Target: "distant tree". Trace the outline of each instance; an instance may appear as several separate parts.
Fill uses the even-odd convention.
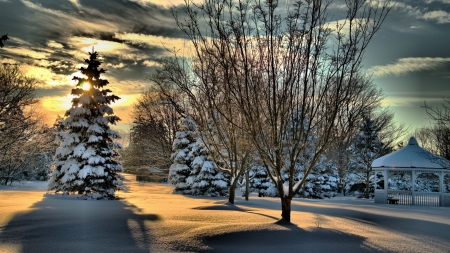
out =
[[[248,180],[249,180],[249,191],[258,193],[258,196],[268,196],[267,191],[267,189],[271,186],[271,182],[264,167],[260,165],[255,165],[250,168]]]
[[[40,152],[39,148],[41,148],[39,134],[42,125],[37,114],[38,105],[38,101],[35,97],[37,79],[24,76],[17,65],[12,65],[4,64],[0,66],[0,184],[7,184],[13,181],[25,179],[30,170],[29,166],[35,162],[33,157],[36,152]]]
[[[394,113],[388,109],[381,109],[379,103],[383,97],[381,91],[367,89],[362,95],[360,99],[355,101],[353,105],[349,107],[349,110],[343,110],[340,116],[334,132],[335,136],[330,148],[325,152],[325,156],[333,163],[339,176],[338,178],[339,192],[345,195],[355,181],[355,176],[353,173],[352,155],[351,146],[354,144],[355,138],[360,132],[360,126],[364,123],[365,119],[364,115],[370,115],[374,125],[376,126],[376,130],[378,137],[383,144],[383,148],[386,152],[390,152],[397,148],[400,143],[397,143],[408,130],[403,124],[397,124],[394,120]],[[350,120],[341,120],[342,118]]]
[[[179,127],[180,123],[180,116],[171,103],[164,98],[164,95],[152,90],[145,90],[136,101],[132,114],[133,120],[133,125],[130,131],[130,143],[124,155],[124,161],[126,165],[137,166],[149,166],[164,169],[168,169],[172,163],[171,155],[172,151],[172,144],[175,138],[175,133]]]
[[[435,124],[429,127],[420,128],[415,130],[414,135],[420,144],[420,146],[431,152],[440,156],[450,161],[450,125],[444,124],[439,124],[435,123]]]
[[[117,161],[119,155],[118,150],[122,146],[113,140],[120,138],[119,134],[110,128],[110,124],[114,124],[121,119],[115,116],[110,104],[121,98],[111,94],[111,90],[103,88],[110,82],[100,78],[100,74],[105,73],[104,69],[98,69],[101,63],[98,59],[98,53],[94,52],[84,61],[88,64],[87,68],[81,67],[79,70],[84,77],[75,76],[73,79],[77,81],[76,89],[72,89],[72,95],[76,97],[72,99],[72,107],[66,111],[65,118],[60,125],[62,130],[58,135],[60,146],[56,151],[55,166],[48,184],[48,190],[61,191],[65,194],[73,192],[80,194],[85,193],[87,197],[95,198],[94,192],[100,197],[115,198],[115,191],[121,190],[123,177],[118,172],[122,171],[121,163]],[[88,88],[82,89],[87,84]]]
[[[18,140],[0,153],[0,184],[7,184],[15,181],[28,180],[39,180],[44,181],[48,180],[49,175],[55,149],[56,149],[54,139],[55,139],[54,130],[38,120],[40,115],[36,115],[33,119],[35,123],[28,127],[27,134],[23,137],[27,137]]]
[[[360,133],[356,135],[355,139],[351,148],[352,153],[353,151],[352,160],[352,165],[354,169],[354,172],[362,178],[365,185],[365,197],[368,198],[370,197],[370,187],[372,174],[373,170],[371,165],[374,160],[388,153],[391,150],[386,148],[380,139],[377,132],[377,126],[375,125],[373,120],[368,117],[364,117],[364,121],[360,128]]]
[[[1,49],[4,45],[3,41],[5,41],[9,39],[7,35],[8,35],[7,33],[6,35],[2,35],[0,39],[0,47]]]
[[[0,146],[0,151],[6,149],[20,139],[26,139],[27,137],[28,128],[32,127],[36,122],[32,119],[35,114],[33,112],[33,108],[37,105],[38,101],[35,97],[35,94],[37,86],[37,81],[36,79],[24,76],[17,65],[12,65],[4,64],[0,66],[0,133],[1,137]]]
[[[425,101],[424,108],[427,113],[434,122],[436,124],[447,124],[447,126],[450,122],[450,98],[443,98],[443,103],[441,103],[441,107],[439,108],[433,107],[428,104]]]

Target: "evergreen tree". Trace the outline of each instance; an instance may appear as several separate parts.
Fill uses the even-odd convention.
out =
[[[265,169],[263,166],[258,165],[256,166],[252,166],[249,173],[249,191],[252,192],[257,192],[259,197],[260,196],[269,196],[268,192],[267,194],[267,190],[272,184],[270,178],[269,178]]]
[[[372,120],[368,117],[364,117],[364,121],[360,128],[360,132],[355,136],[355,140],[351,148],[352,152],[353,150],[352,163],[356,174],[360,175],[365,185],[365,197],[369,199],[370,191],[370,185],[372,177],[372,169],[371,165],[374,160],[384,155],[390,151],[383,145],[383,144],[378,136],[378,131],[377,127]]]
[[[0,39],[0,47],[1,49],[4,45],[3,41],[5,41],[9,39],[7,35],[6,33],[6,35],[2,35]]]
[[[65,118],[60,125],[61,130],[57,136],[60,143],[55,156],[55,166],[48,184],[48,190],[61,191],[65,194],[76,191],[79,195],[86,192],[86,196],[93,198],[95,193],[102,197],[115,198],[115,191],[121,189],[123,177],[117,173],[122,171],[122,166],[117,159],[119,155],[118,150],[122,146],[113,140],[121,137],[119,133],[111,129],[109,124],[115,124],[120,118],[115,116],[113,110],[109,105],[119,99],[116,95],[110,94],[111,90],[103,88],[110,82],[100,78],[100,73],[105,73],[104,69],[98,69],[101,63],[97,58],[98,52],[90,53],[90,58],[84,61],[88,64],[87,68],[82,67],[78,70],[86,77],[72,77],[78,82],[75,89],[72,89],[72,107],[65,114]]]
[[[191,194],[196,195],[221,196],[226,196],[228,193],[229,180],[229,176],[224,173],[220,170],[212,159],[208,154],[208,150],[205,145],[201,138],[198,138],[196,143],[191,152],[191,157],[194,158],[191,164],[192,171],[188,181],[191,185]]]
[[[192,120],[190,116],[186,116],[184,122],[182,123],[180,131],[176,132],[175,137],[173,144],[173,149],[174,153],[172,154],[173,162],[170,168],[169,173],[169,179],[171,183],[175,186],[174,193],[190,194],[190,184],[187,183],[188,178],[191,174],[192,169],[191,164],[193,160],[192,153],[192,149],[196,142],[197,138],[197,127],[196,123]],[[193,182],[194,178],[189,179]]]

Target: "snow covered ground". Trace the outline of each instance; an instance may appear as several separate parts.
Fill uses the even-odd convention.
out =
[[[425,207],[392,205],[375,205],[373,201],[344,197],[325,200],[293,200],[292,224],[288,225],[278,222],[281,213],[279,200],[275,198],[259,198],[253,195],[248,202],[238,196],[235,206],[227,204],[224,198],[194,197],[172,194],[172,185],[134,182],[134,175],[126,175],[126,191],[117,193],[123,199],[118,201],[92,200],[85,201],[73,196],[46,194],[46,183],[29,182],[11,187],[5,186],[0,187],[0,252],[268,252],[450,252],[450,208]]]

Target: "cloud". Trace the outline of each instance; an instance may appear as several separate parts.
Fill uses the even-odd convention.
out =
[[[184,0],[163,0],[165,1],[157,0],[130,0],[130,2],[132,2],[145,6],[149,4],[157,5],[161,5],[167,8],[168,7],[180,5],[182,5],[185,3]],[[202,2],[199,0],[193,1],[197,3]]]
[[[423,16],[423,19],[428,20],[433,20],[437,22],[439,24],[443,24],[450,23],[450,13],[441,10],[437,10],[437,11],[426,12]]]
[[[396,10],[400,12],[405,13],[411,17],[415,18],[419,20],[433,21],[439,24],[443,24],[450,23],[450,13],[443,10],[432,10],[430,11],[428,7],[414,6],[416,7],[400,2],[394,2],[392,2],[396,4],[393,5]],[[429,4],[435,2],[441,3],[450,4],[450,0],[426,0],[425,2]]]
[[[151,67],[160,66],[160,64],[158,62],[149,60],[146,60],[142,63],[146,66]]]
[[[438,3],[450,4],[450,0],[425,0],[425,3],[429,4],[437,2]]]
[[[25,56],[30,58],[39,59],[44,59],[48,57],[49,57],[51,52],[47,51],[38,50],[30,48],[22,47],[5,47],[4,50],[11,54]]]
[[[410,57],[412,58],[403,58],[399,59],[394,63],[382,66],[375,66],[368,69],[368,72],[373,74],[375,76],[398,75],[405,74],[405,73],[421,71],[431,70],[441,66],[446,63],[450,63],[450,58],[432,58],[428,57],[424,58],[416,58]]]
[[[187,39],[173,38],[145,34],[133,33],[115,33],[114,37],[118,39],[126,41],[132,44],[139,45],[139,44],[153,47],[157,47],[164,48],[168,50],[182,50],[178,52],[176,52],[183,56],[187,55],[190,50],[187,49],[190,47],[190,43]],[[169,51],[165,52],[170,55]]]
[[[81,6],[79,2],[79,0],[69,0],[69,2],[71,2],[75,7],[80,8]]]
[[[64,47],[62,44],[57,42],[53,40],[51,40],[47,42],[47,46],[54,48],[60,49]]]
[[[109,63],[105,66],[110,67],[117,69],[124,68],[124,66],[125,66],[123,62],[118,63],[120,64],[115,64]]]
[[[103,31],[107,30],[111,30],[116,31],[120,29],[118,25],[104,19],[97,19],[93,20],[87,19],[82,19],[80,15],[74,15],[58,10],[54,9],[46,8],[39,4],[36,4],[26,0],[20,0],[27,8],[37,11],[36,16],[34,22],[39,22],[40,24],[45,26],[47,30],[51,30],[58,33],[63,34],[71,34],[75,31],[80,32],[87,32],[91,33]]]

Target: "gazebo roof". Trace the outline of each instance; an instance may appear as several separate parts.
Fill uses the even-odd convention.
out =
[[[412,168],[435,169],[445,169],[444,167],[438,164],[431,161],[430,158],[437,156],[422,148],[418,144],[417,140],[413,137],[411,137],[406,146],[401,149],[384,156],[377,159],[372,162],[372,168],[378,168],[382,167],[393,168]]]

